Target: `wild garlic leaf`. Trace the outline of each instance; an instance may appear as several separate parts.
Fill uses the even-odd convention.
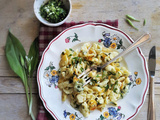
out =
[[[33,52],[38,51],[38,50],[34,48],[36,46],[33,44],[37,44],[38,43],[33,43],[30,49],[29,57],[25,55],[27,54],[26,53],[24,49],[24,48],[18,39],[9,31],[7,38],[7,40],[5,48],[6,57],[11,68],[22,80],[23,84],[24,85],[27,99],[27,101],[29,109],[29,115],[31,116],[32,120],[35,120],[34,113],[33,115],[32,108],[32,84],[28,75],[29,72],[27,71],[31,71],[32,68],[31,67],[31,62],[33,58],[33,55],[35,58],[34,63],[32,63],[33,64],[39,63],[38,62],[37,52],[35,56],[35,53]]]
[[[27,54],[26,53],[23,46],[22,45],[18,39],[9,31],[7,38],[7,40],[5,48],[6,57],[11,68],[23,81],[23,83],[25,78],[23,77],[25,76],[24,69],[21,64],[20,60],[21,58],[19,57],[25,58],[23,57]]]
[[[28,58],[32,58],[31,62],[31,66],[30,77],[32,76],[37,66],[39,57],[39,53],[38,50],[39,52],[38,42],[38,38],[36,38],[31,45],[28,55]]]
[[[16,53],[16,54],[19,58],[20,54],[24,57],[23,58],[26,56],[26,52],[23,46],[19,40],[17,40],[19,39],[15,37],[10,31],[10,29],[7,37],[8,38],[10,38],[15,49]]]

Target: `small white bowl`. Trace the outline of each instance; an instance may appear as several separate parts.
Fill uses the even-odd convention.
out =
[[[41,5],[42,5],[48,1],[50,0],[35,0],[34,3],[34,12],[38,20],[42,23],[48,26],[59,26],[65,22],[71,13],[72,7],[71,0],[62,0],[65,7],[68,11],[68,14],[64,20],[57,23],[52,23],[44,19],[40,14],[40,9]]]

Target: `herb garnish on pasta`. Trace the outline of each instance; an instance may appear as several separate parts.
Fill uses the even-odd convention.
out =
[[[91,71],[88,76],[92,78],[91,82],[88,84],[84,86],[85,80],[83,79],[78,79],[77,76],[79,75],[85,70],[89,67],[95,65],[102,65],[106,62],[114,58],[119,52],[111,48],[107,48],[102,46],[102,45],[97,43],[93,43],[92,45],[89,43],[84,43],[80,50],[76,49],[78,50],[67,49],[61,53],[61,60],[59,64],[60,67],[59,72],[60,80],[59,78],[58,86],[62,91],[62,101],[65,101],[69,96],[70,103],[72,107],[77,108],[86,118],[90,113],[90,111],[97,109],[101,111],[104,109],[107,104],[112,103],[116,104],[117,100],[118,100],[124,96],[128,90],[128,83],[130,82],[128,77],[130,73],[126,68],[120,65],[121,58],[118,59],[109,65],[104,68],[101,72]]]

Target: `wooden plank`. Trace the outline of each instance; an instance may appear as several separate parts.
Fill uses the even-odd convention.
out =
[[[0,94],[0,108],[1,106],[0,111],[0,120],[31,120],[30,116],[28,114],[28,110],[26,98],[25,94]],[[38,104],[38,96],[39,95],[35,94],[33,96],[33,111],[35,116],[37,116],[38,106],[39,102]]]
[[[17,76],[12,70],[10,67],[6,58],[6,56],[2,55],[4,56],[0,56],[0,76]]]
[[[144,104],[140,110],[140,111],[137,115],[133,120],[147,120],[147,116],[148,112],[147,114],[148,108],[148,98],[149,98],[147,94],[147,97],[144,103]],[[159,112],[160,114],[160,106],[159,108],[160,104],[160,101],[159,103],[160,99],[160,96],[158,95],[155,96],[155,101],[156,115],[156,120],[159,120],[160,116]]]
[[[39,27],[39,23],[37,19],[34,14],[33,10],[33,6],[34,0],[26,1],[25,2],[21,0],[16,0],[8,2],[1,0],[0,3],[0,14],[1,18],[0,27],[1,32],[0,33],[1,38],[0,43],[0,55],[5,55],[5,50],[4,52],[5,47],[8,30],[10,28],[12,33],[21,41],[24,46],[27,52],[29,49],[29,47],[31,43],[37,36],[39,31],[38,32]],[[10,9],[11,8],[13,9]]]
[[[24,87],[20,78],[14,77],[0,77],[0,93],[25,93]],[[35,77],[32,81],[32,91],[33,93],[37,93],[38,91],[38,87],[37,82]]]
[[[26,103],[26,99],[24,94],[0,94],[0,101],[1,105],[0,114],[1,117],[0,120],[31,120],[29,116],[28,115],[28,108]],[[147,120],[148,101],[148,96],[147,96],[145,101],[144,104],[135,118],[132,119],[134,120]],[[159,120],[160,116],[160,101],[160,95],[156,95],[155,98],[155,100],[156,114],[157,112],[156,116],[157,120]],[[34,114],[37,115],[38,109],[39,100],[37,94],[34,94],[33,97],[33,104]]]

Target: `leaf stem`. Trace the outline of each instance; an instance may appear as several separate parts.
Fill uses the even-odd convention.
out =
[[[24,85],[26,94],[28,105],[29,107],[30,101],[29,94],[28,91],[29,93],[28,88],[28,81],[27,83],[28,80],[26,74],[24,74]],[[24,71],[25,71],[25,70],[24,69]]]
[[[32,96],[32,83],[33,77],[28,77],[29,79],[28,78],[29,82],[29,86],[30,96],[30,100],[29,109],[29,113],[31,116],[33,120],[35,120],[34,113],[33,115],[32,108],[33,101]]]
[[[27,72],[24,68],[24,85],[26,94],[27,100],[29,111],[29,115],[31,115],[32,120],[35,120],[34,113],[33,115],[32,108],[32,85],[30,84],[32,84],[30,79],[32,78],[28,77],[27,79]]]

